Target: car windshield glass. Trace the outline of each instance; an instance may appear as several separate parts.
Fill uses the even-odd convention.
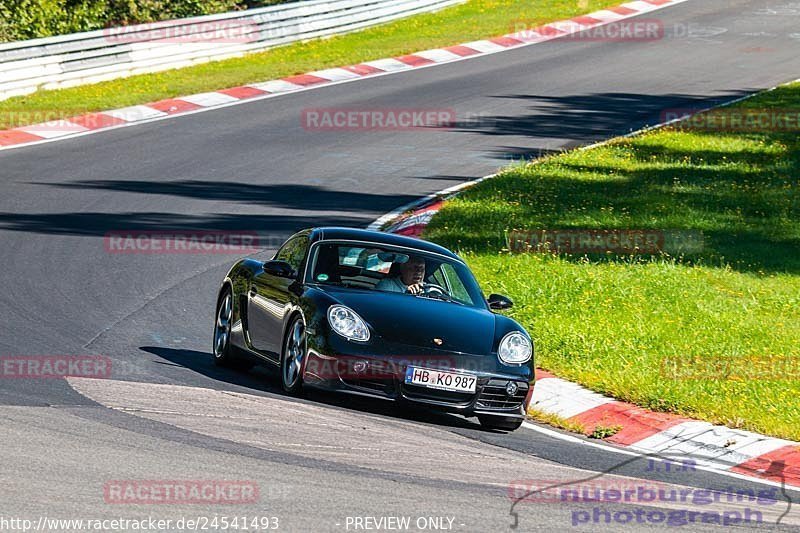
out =
[[[460,262],[417,250],[361,243],[323,242],[316,246],[310,264],[309,281],[323,285],[334,285],[436,299],[474,307],[485,308],[483,296],[477,283],[468,268]]]

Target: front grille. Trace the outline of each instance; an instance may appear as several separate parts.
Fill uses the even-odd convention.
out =
[[[428,400],[450,403],[456,405],[469,403],[474,393],[455,392],[435,389],[409,384],[404,384],[403,389],[405,396],[411,399]]]
[[[347,385],[358,388],[387,395],[393,395],[395,390],[394,382],[395,368],[391,363],[378,360],[369,360],[367,369],[362,373],[356,373],[352,366],[357,362],[366,360],[354,358],[349,360],[340,360],[338,366],[338,371],[340,379]]]
[[[524,382],[515,382],[518,386],[518,390],[513,396],[509,396],[506,390],[509,380],[491,379],[484,386],[476,403],[476,407],[484,409],[491,409],[502,410],[515,408],[519,408],[525,400],[528,390],[528,384]]]
[[[351,387],[365,389],[374,392],[376,392],[387,395],[391,395],[394,388],[392,383],[384,380],[354,379],[346,378],[348,379],[343,378],[342,381]]]

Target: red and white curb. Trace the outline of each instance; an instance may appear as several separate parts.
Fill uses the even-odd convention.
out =
[[[555,22],[536,28],[506,35],[392,58],[382,59],[344,67],[327,69],[265,82],[165,100],[108,111],[98,112],[0,131],[0,150],[66,139],[132,125],[170,118],[321,87],[463,60],[548,41],[665,8],[689,0],[638,0],[568,20]]]
[[[800,443],[694,420],[666,413],[658,413],[604,396],[543,371],[538,373],[530,408],[541,412],[555,415],[582,426],[588,436],[598,427],[621,429],[605,440],[642,453],[690,457],[700,464],[722,470],[772,481],[800,488]]]
[[[465,189],[473,186],[485,180],[493,178],[497,174],[493,174],[477,179],[459,184],[410,202],[380,217],[370,224],[367,229],[377,231],[382,231],[415,237],[419,237],[424,229],[436,213],[440,210],[446,199]]]

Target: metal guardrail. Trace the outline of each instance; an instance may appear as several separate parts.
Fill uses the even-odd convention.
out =
[[[138,74],[155,72],[233,57],[293,42],[340,34],[420,13],[434,11],[466,0],[308,0],[250,10],[72,34],[46,38],[0,44],[0,100],[45,89],[54,89],[99,82]]]

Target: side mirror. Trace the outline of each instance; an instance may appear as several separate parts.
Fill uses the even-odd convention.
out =
[[[292,267],[288,262],[279,260],[272,260],[264,263],[263,268],[264,272],[277,277],[288,278],[296,278],[296,273]]]
[[[487,301],[491,310],[504,310],[513,307],[513,301],[509,298],[505,296],[497,294],[491,294]]]

